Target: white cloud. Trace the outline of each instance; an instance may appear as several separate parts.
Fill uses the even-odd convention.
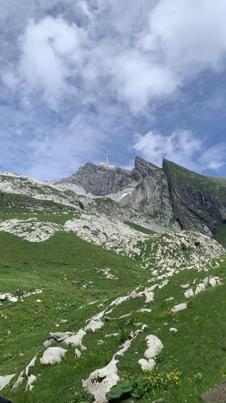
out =
[[[217,3],[213,0],[173,0],[160,0],[150,14],[149,27],[143,35],[141,34],[140,42],[147,51],[153,52],[160,61],[162,57],[170,67],[185,76],[198,72],[203,69],[208,68],[218,69],[221,64],[222,60],[225,56],[226,48],[226,27],[224,21],[224,17],[226,13],[226,2],[223,0],[218,0]]]
[[[176,90],[178,85],[177,78],[165,65],[158,65],[151,63],[145,55],[141,55],[136,51],[125,51],[123,54],[118,56],[111,65],[110,71],[112,75],[117,94],[119,99],[128,101],[132,112],[136,113],[144,110],[150,100],[167,97]]]
[[[22,54],[20,64],[20,73],[26,84],[29,90],[33,90],[43,91],[45,99],[51,108],[56,108],[58,103],[66,93],[70,94],[71,88],[67,80],[76,73],[76,69],[82,64],[82,48],[87,38],[84,30],[75,24],[71,25],[61,18],[46,17],[37,23],[30,21],[21,40]]]
[[[1,43],[0,65],[2,102],[0,106],[2,134],[7,144],[10,131],[11,143],[17,143],[16,130],[21,130],[21,139],[24,143],[19,149],[26,150],[32,160],[29,166],[35,176],[60,176],[87,160],[95,160],[100,142],[110,138],[116,150],[119,145],[126,153],[131,143],[131,133],[142,131],[141,127],[151,127],[151,122],[155,117],[153,113],[161,103],[161,118],[164,122],[164,105],[161,101],[166,99],[168,108],[176,104],[170,123],[172,127],[185,126],[183,119],[187,110],[186,125],[192,127],[202,125],[199,108],[191,124],[187,123],[190,101],[202,107],[202,117],[206,125],[210,118],[207,111],[214,111],[213,118],[218,124],[219,108],[224,109],[225,99],[222,80],[222,92],[216,87],[215,100],[221,94],[223,101],[220,107],[215,103],[211,106],[211,91],[206,84],[197,81],[201,89],[205,88],[205,99],[203,103],[203,94],[188,86],[206,70],[217,73],[225,68],[226,40],[226,0],[131,0],[128,6],[128,0],[22,0],[7,0],[0,14],[1,31],[0,35]],[[209,148],[201,138],[188,131],[180,131],[167,136],[151,132],[136,140],[137,150],[153,162],[161,163],[162,155],[195,169],[219,169],[223,164],[224,144]],[[21,151],[15,151],[14,155],[6,151],[4,161],[18,157],[21,163]],[[180,100],[184,101],[182,114],[177,113]],[[213,123],[209,133],[213,137]],[[96,116],[93,123],[91,113]],[[216,126],[216,143],[218,137]],[[3,109],[7,106],[8,113]],[[114,109],[114,113],[107,112]]]
[[[225,23],[226,7],[226,0],[218,0],[217,4],[212,0],[160,0],[156,1],[138,0],[132,3],[128,9],[128,1],[93,0],[89,3],[85,0],[81,0],[76,3],[77,14],[81,17],[82,27],[61,18],[47,17],[29,23],[23,36],[22,47],[22,57],[20,65],[21,73],[31,88],[42,88],[46,99],[50,105],[56,103],[63,94],[77,91],[82,81],[87,96],[98,93],[100,86],[108,92],[109,96],[116,96],[118,101],[127,103],[133,113],[143,112],[147,106],[157,100],[171,96],[181,90],[188,80],[195,77],[202,71],[206,69],[218,70],[222,67],[226,53],[226,27]]]
[[[99,63],[95,66],[98,70],[94,76],[107,77],[111,84],[110,89],[117,94],[118,100],[127,102],[132,112],[143,112],[146,107],[157,99],[168,97],[180,90],[192,78],[196,78],[199,73],[208,69],[218,71],[224,64],[226,53],[226,27],[225,23],[226,7],[226,0],[219,0],[217,3],[213,0],[164,0],[152,1],[140,0],[132,3],[128,11],[128,4],[125,0],[112,2],[105,0],[104,5],[102,1],[98,1],[99,13],[95,15],[96,19],[95,30],[98,24],[104,27],[103,35],[97,37],[97,41],[93,45],[92,59],[98,57]]]
[[[226,164],[225,157],[226,147],[226,143],[215,146],[207,146],[204,140],[202,140],[192,132],[188,130],[179,130],[167,136],[162,134],[151,131],[143,135],[138,135],[135,140],[133,148],[145,158],[156,165],[161,166],[163,158],[168,159],[188,168],[200,171],[204,171],[208,169],[213,170],[217,170]]]

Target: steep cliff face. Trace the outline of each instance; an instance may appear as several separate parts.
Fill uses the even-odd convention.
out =
[[[171,201],[175,218],[179,221],[183,229],[190,229],[209,234],[215,234],[226,220],[226,178],[209,177],[192,172],[169,161],[163,160],[163,169],[167,176],[170,192]]]
[[[130,206],[137,209],[142,209],[146,213],[158,217],[162,220],[165,220],[167,223],[171,220],[173,220],[173,213],[172,206],[170,200],[170,194],[168,186],[167,177],[162,169],[140,158],[136,157],[135,162],[135,167],[132,172],[133,179],[137,178],[137,184],[133,192],[129,201]]]

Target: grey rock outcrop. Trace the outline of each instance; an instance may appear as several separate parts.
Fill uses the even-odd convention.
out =
[[[91,193],[97,196],[105,196],[111,193],[114,193],[118,191],[123,187],[129,185],[133,182],[132,176],[130,171],[120,168],[108,168],[90,163],[87,163],[78,170],[75,174],[68,178],[63,179],[62,182],[67,183],[78,185],[83,187],[87,193]]]
[[[135,162],[135,167],[132,173],[133,177],[138,179],[138,182],[133,192],[132,199],[130,203],[134,208],[141,209],[146,213],[154,216],[158,216],[162,218],[166,221],[173,219],[173,210],[171,205],[169,188],[168,187],[167,177],[162,169],[140,158],[136,157]]]

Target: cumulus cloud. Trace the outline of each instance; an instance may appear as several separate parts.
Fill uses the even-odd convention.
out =
[[[226,164],[225,158],[226,148],[226,143],[219,144],[214,146],[207,146],[205,140],[200,138],[191,131],[182,129],[184,130],[179,130],[169,135],[165,135],[151,131],[143,135],[138,135],[132,147],[145,158],[160,167],[164,158],[175,162],[188,168],[200,171],[211,170],[217,170]]]
[[[224,18],[226,11],[226,4],[224,0],[218,0],[217,7],[213,0],[174,0],[163,0],[155,1],[139,0],[135,2],[128,8],[128,3],[124,0],[108,1],[97,0],[89,2],[81,0],[76,5],[77,12],[81,19],[79,28],[76,23],[70,23],[65,19],[57,17],[45,17],[36,22],[29,22],[21,41],[22,53],[20,64],[20,72],[31,88],[41,86],[44,91],[45,98],[50,105],[64,93],[78,90],[82,80],[89,95],[98,92],[97,87],[101,84],[109,92],[109,96],[116,96],[119,102],[127,102],[133,113],[143,112],[150,102],[172,95],[184,87],[187,81],[205,69],[219,70],[223,64],[226,52],[226,28]],[[83,52],[90,37],[89,52]]]
[[[224,22],[224,17],[226,10],[226,4],[224,0],[219,0],[217,3],[212,0],[177,0],[173,1],[167,0],[160,0],[150,15],[149,24],[149,28],[141,34],[140,43],[146,50],[154,53],[158,59],[162,57],[170,66],[183,75],[187,75],[198,72],[202,69],[209,68],[218,69],[225,55],[226,47],[226,28]]]
[[[71,25],[61,18],[46,17],[37,23],[30,21],[23,36],[21,38],[21,44],[22,52],[19,69],[22,78],[26,83],[26,89],[34,91],[43,91],[45,99],[50,107],[55,108],[60,100],[66,93],[70,94],[71,90],[68,80],[75,74],[77,69],[82,66],[82,49],[87,38],[84,30],[75,24]]]
[[[196,135],[187,131],[176,131],[177,127],[197,127],[197,133],[201,118],[196,116],[196,122],[185,122],[179,113],[171,119],[172,134],[167,136],[151,131],[151,125],[155,118],[153,111],[163,108],[161,118],[164,122],[164,107],[167,103],[168,112],[174,101],[177,105],[187,96],[191,86],[207,73],[212,75],[212,80],[217,79],[225,69],[226,41],[226,0],[141,0],[131,1],[128,8],[128,0],[24,0],[20,3],[15,0],[7,0],[0,16],[1,30],[0,79],[0,119],[5,145],[9,136],[11,144],[18,141],[17,130],[21,131],[20,142],[24,139],[24,146],[15,147],[15,155],[25,148],[30,154],[30,174],[46,176],[45,164],[52,168],[47,172],[53,176],[65,175],[84,160],[96,160],[100,144],[111,140],[116,149],[123,148],[127,153],[134,132],[150,132],[136,140],[135,149],[154,162],[159,163],[163,155],[195,169],[203,164],[213,170],[223,167],[224,145],[207,146],[201,135]],[[155,121],[155,127],[166,127],[166,124]],[[217,128],[216,137],[211,133],[213,142],[217,143]],[[218,109],[214,106],[215,121]],[[7,105],[7,116],[3,105]],[[0,131],[0,145],[3,135]],[[66,158],[71,164],[64,163]],[[193,96],[197,90],[193,87]],[[196,166],[195,159],[199,161]]]
[[[174,0],[160,0],[143,11],[149,15],[149,19],[143,29],[133,31],[131,35],[130,50],[121,48],[119,54],[111,64],[116,66],[113,71],[113,81],[116,86],[118,95],[124,97],[135,111],[142,111],[150,101],[154,102],[156,98],[168,96],[183,88],[190,79],[196,77],[200,72],[210,69],[217,71],[224,65],[226,53],[226,29],[224,18],[226,11],[226,4],[224,0],[220,0],[216,3],[212,0]],[[134,104],[138,105],[135,109]]]
[[[127,101],[129,104],[132,112],[136,113],[144,110],[148,104],[150,100],[158,99],[167,97],[177,89],[178,81],[173,72],[169,70],[167,66],[151,63],[145,55],[141,55],[136,51],[125,51],[123,54],[118,56],[111,65],[112,66],[110,70],[116,87],[117,95],[119,99]]]

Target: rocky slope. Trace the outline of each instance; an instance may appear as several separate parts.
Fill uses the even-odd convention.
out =
[[[140,212],[145,215],[175,230],[181,229],[196,230],[209,235],[217,234],[217,232],[226,221],[226,178],[209,177],[192,172],[169,161],[164,160],[162,169],[138,157],[136,157],[134,169],[130,171],[119,168],[110,168],[89,163],[79,169],[77,173],[61,181],[66,186],[72,184],[82,187],[87,193],[95,195],[96,197],[103,196],[110,198],[115,201],[121,206]]]
[[[79,169],[77,173],[68,178],[62,180],[60,183],[77,185],[83,187],[88,194],[92,194],[96,196],[106,196],[117,202],[121,206],[142,212],[150,218],[157,219],[166,226],[170,225],[176,229],[179,227],[174,221],[173,211],[170,199],[170,195],[168,186],[167,177],[164,171],[151,163],[144,160],[136,156],[134,169],[131,171],[119,168],[109,168],[88,163]]]

